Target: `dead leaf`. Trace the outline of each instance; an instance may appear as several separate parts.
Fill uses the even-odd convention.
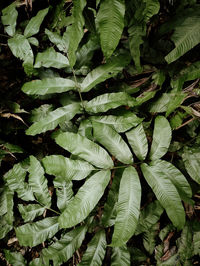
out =
[[[28,126],[20,116],[15,114],[9,113],[1,113],[0,116],[6,118],[10,119],[8,118],[12,117],[19,120],[28,127]]]
[[[8,247],[9,246],[18,241],[19,240],[15,237],[11,238],[10,238],[7,243]]]
[[[161,257],[161,261],[165,261],[169,259],[169,258],[175,254],[176,250],[176,246],[174,246],[169,250]]]

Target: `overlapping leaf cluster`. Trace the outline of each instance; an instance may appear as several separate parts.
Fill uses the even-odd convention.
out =
[[[27,79],[21,88],[22,92],[32,98],[40,106],[30,111],[30,125],[26,131],[26,135],[35,136],[39,134],[44,138],[50,134],[58,150],[55,154],[43,152],[42,158],[28,150],[29,157],[15,164],[4,174],[0,200],[1,227],[0,236],[3,240],[11,233],[15,234],[20,246],[39,248],[39,252],[28,260],[29,265],[58,265],[71,262],[71,257],[80,265],[103,265],[108,262],[112,265],[143,265],[144,261],[165,265],[188,263],[200,255],[199,226],[195,220],[187,221],[187,208],[193,209],[195,204],[194,196],[199,190],[200,179],[199,134],[199,105],[198,100],[200,71],[198,58],[194,52],[200,42],[200,19],[199,4],[195,1],[185,1],[181,3],[166,3],[156,0],[105,0],[97,1],[75,0],[71,2],[62,1],[53,8],[47,7],[41,10],[26,23],[24,28],[17,25],[18,11],[21,7],[18,1],[3,9],[1,18],[5,31],[9,36],[8,45],[14,56],[22,60]],[[5,259],[12,264],[27,265],[22,254],[5,249]],[[16,152],[24,152],[19,148],[3,141],[4,146]],[[141,237],[143,244],[137,250],[137,237]],[[170,238],[177,234],[175,247],[170,242]],[[177,132],[185,128],[183,140]],[[17,207],[19,214],[17,219],[12,211]],[[42,22],[49,17],[50,22]],[[185,254],[186,245],[190,247]]]

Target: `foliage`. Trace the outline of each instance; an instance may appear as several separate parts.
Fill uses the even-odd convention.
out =
[[[198,1],[119,0],[83,1],[77,0],[42,3],[36,0],[22,3],[17,1],[3,8],[1,17],[2,29],[9,39],[5,44],[12,58],[21,59],[25,75],[17,90],[6,95],[3,106],[0,110],[0,118],[3,122],[1,132],[3,136],[0,143],[0,159],[3,171],[0,192],[1,239],[3,248],[1,256],[5,262],[15,265],[190,265],[199,259],[200,253],[198,214],[199,208],[198,203],[200,187],[199,132],[199,65],[200,59],[197,51],[200,41],[200,21]],[[16,127],[11,119],[15,119],[21,125]],[[17,245],[9,245],[14,236]]]

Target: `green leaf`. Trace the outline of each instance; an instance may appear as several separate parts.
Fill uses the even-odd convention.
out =
[[[87,103],[85,107],[86,111],[89,112],[96,113],[101,112],[105,112],[109,110],[110,109],[114,109],[120,106],[124,106],[122,105],[129,106],[134,106],[135,102],[135,99],[133,98],[128,94],[124,92],[120,92],[116,93],[109,93],[103,94],[94,98]]]
[[[200,170],[200,155],[199,148],[195,148],[189,147],[186,146],[182,155],[183,160],[186,170],[192,179],[196,181],[199,185],[200,183],[200,174],[199,176]]]
[[[173,90],[170,94],[170,100],[167,106],[166,117],[170,115],[176,108],[180,107],[180,106],[184,100],[187,96],[187,94],[179,91],[180,92],[173,92]]]
[[[93,131],[94,137],[96,140],[98,142],[109,151],[109,153],[116,157],[119,161],[125,164],[129,164],[133,163],[133,157],[131,152],[128,146],[124,140],[122,138],[112,127],[105,124],[94,122],[93,123]]]
[[[95,170],[95,168],[87,162],[79,160],[73,160],[65,157],[61,155],[50,155],[52,156],[47,156],[41,160],[44,166],[45,170],[47,174],[56,176],[56,179],[54,181],[60,182],[62,181],[81,180],[88,176],[91,172],[93,170]]]
[[[113,162],[112,160],[106,151],[101,147],[95,143],[84,137],[78,134],[67,132],[58,135],[55,139],[57,144],[61,146],[63,148],[75,155],[76,155],[82,159],[83,159],[98,167],[103,168],[112,168],[113,166]]]
[[[10,265],[21,266],[25,266],[27,265],[25,260],[23,256],[20,252],[10,252],[9,250],[5,250],[4,248],[4,252],[6,260]]]
[[[115,223],[111,246],[123,246],[133,235],[136,229],[140,211],[141,191],[141,187],[139,177],[134,167],[130,166],[124,170],[120,184],[119,192],[119,196],[117,206],[117,215]]]
[[[45,8],[47,9],[40,10],[35,17],[31,18],[31,19],[27,25],[24,31],[24,36],[27,38],[38,33],[40,29],[40,25],[41,25],[44,19],[48,12],[49,8]]]
[[[18,204],[18,208],[21,215],[25,223],[26,222],[31,221],[35,219],[37,217],[43,214],[45,210],[45,207],[42,206],[38,204],[30,204],[26,205],[26,206],[22,204]]]
[[[13,225],[14,218],[13,213],[13,207],[14,203],[13,200],[14,193],[11,191],[4,185],[4,187],[0,193],[0,216],[3,216],[4,214],[4,218],[8,225]]]
[[[149,156],[151,160],[155,160],[160,158],[164,155],[165,155],[169,147],[171,140],[171,136],[172,134],[170,125],[168,121],[165,117],[161,116],[157,116],[155,120],[153,135],[153,139]]]
[[[54,93],[61,93],[66,92],[70,90],[75,90],[76,88],[75,82],[69,79],[61,78],[45,78],[47,79],[39,80],[35,80],[28,82],[23,85],[22,90],[23,92],[29,95],[35,95],[33,94],[42,95]]]
[[[124,25],[125,4],[125,0],[105,0],[101,1],[99,10],[96,18],[98,26],[98,30],[100,34],[100,40],[103,53],[106,58],[108,58],[112,55],[118,44],[120,40],[123,31]]]
[[[37,47],[39,46],[39,42],[35,37],[31,37],[29,38],[28,39],[29,43]]]
[[[0,239],[3,239],[7,234],[9,232],[12,230],[13,226],[8,224],[7,222],[6,215],[2,216],[1,215],[0,224]]]
[[[159,229],[159,224],[157,224],[159,223],[155,224],[148,230],[144,232],[143,237],[143,244],[147,252],[152,255],[155,249],[156,243],[156,236],[158,235]]]
[[[118,198],[118,194],[120,182],[123,170],[121,169],[117,169],[115,173],[114,179],[113,179],[111,187],[108,194],[107,200],[104,206],[102,217],[101,221],[104,227],[110,227],[114,225],[116,217],[117,214],[116,209]]]
[[[46,259],[54,261],[54,265],[59,265],[64,262],[66,262],[72,257],[74,252],[79,249],[84,239],[87,230],[87,226],[80,226],[61,236],[61,239],[57,241],[51,245],[49,247],[42,250],[42,256]]]
[[[92,141],[93,141],[94,137],[93,139],[92,130],[93,130],[91,121],[87,119],[86,120],[82,120],[79,126],[78,131],[77,133],[85,137],[86,137]]]
[[[173,34],[171,38],[175,45],[175,47],[165,58],[168,64],[172,63],[187,52],[200,43],[200,18],[199,14],[194,14],[192,17],[192,15],[185,17],[185,19],[177,26],[176,26]]]
[[[165,112],[167,111],[167,107],[171,99],[170,94],[168,93],[162,93],[162,94],[159,98],[152,102],[149,106],[149,108],[148,108],[151,113],[160,113]]]
[[[59,228],[58,221],[58,217],[49,217],[37,222],[33,223],[26,224],[19,227],[15,228],[16,236],[21,246],[28,246],[33,247],[39,244],[52,237],[58,232]]]
[[[55,32],[52,32],[47,29],[45,29],[45,33],[48,37],[51,42],[56,45],[59,50],[65,52],[65,54],[68,49],[69,43],[68,31],[65,31],[65,32],[62,37],[59,33]]]
[[[159,169],[159,172],[168,177],[176,188],[179,194],[181,199],[186,202],[192,203],[191,196],[192,198],[192,191],[190,186],[187,180],[183,174],[172,164],[166,161],[162,160],[157,160],[156,162],[152,162],[151,165],[156,165],[157,169]]]
[[[125,52],[127,53],[122,53],[112,57],[104,64],[101,65],[94,69],[86,76],[81,85],[81,92],[86,92],[90,91],[93,87],[109,78],[116,76],[119,72],[121,72],[124,67],[129,64],[130,60],[130,58],[129,53]]]
[[[93,121],[111,126],[117,131],[117,132],[122,133],[138,125],[138,124],[142,122],[143,118],[141,118],[137,117],[134,113],[130,112],[128,112],[121,116],[108,115],[106,116],[92,116],[89,118]]]
[[[64,211],[59,218],[59,223],[61,228],[69,228],[74,226],[83,221],[89,214],[94,208],[102,196],[106,187],[107,186],[110,179],[110,171],[108,170],[106,171],[100,171],[95,174],[89,178],[79,190],[75,196],[69,203],[67,207]]]
[[[5,32],[10,36],[14,36],[16,29],[16,23],[18,15],[18,13],[16,9],[17,5],[17,2],[14,2],[2,10],[2,14],[1,19],[2,23],[4,26]]]
[[[37,122],[45,118],[45,116],[48,116],[46,115],[53,111],[53,105],[49,104],[44,104],[42,105],[38,108],[36,108],[31,111],[31,115],[30,120],[32,122]]]
[[[103,230],[99,230],[101,231],[98,231],[89,243],[87,249],[83,255],[81,262],[77,265],[80,266],[95,266],[102,265],[103,260],[105,255],[106,249],[106,238],[105,231]]]
[[[111,266],[117,266],[121,265],[126,266],[130,266],[131,264],[130,258],[130,254],[128,250],[126,245],[119,247],[113,247],[112,249],[111,262]]]
[[[139,160],[145,160],[148,150],[148,144],[147,139],[142,123],[140,125],[128,132],[126,134],[128,141],[133,151],[136,155]]]
[[[53,47],[46,49],[44,52],[40,53],[37,54],[35,62],[34,68],[46,67],[47,68],[51,67],[59,69],[64,68],[70,65],[69,64],[67,57],[66,57],[60,53],[55,51]]]
[[[12,52],[14,56],[22,60],[26,63],[28,63],[31,65],[33,65],[33,53],[30,45],[28,41],[23,35],[17,34],[12,38],[8,39],[8,45]]]
[[[76,61],[76,52],[79,44],[84,34],[83,25],[84,27],[85,21],[83,15],[83,11],[86,5],[86,0],[74,0],[73,3],[73,8],[72,12],[73,22],[71,26],[69,26],[69,42],[68,55],[71,68],[72,67],[73,67]]]
[[[174,225],[174,226],[178,228],[179,230],[183,228],[185,223],[185,214],[184,209],[182,205],[180,196],[179,195],[177,190],[169,178],[165,175],[161,173],[159,168],[156,164],[152,166],[153,165],[148,165],[143,163],[141,166],[142,172],[147,182],[152,189],[160,203],[166,211],[168,216]]]
[[[18,164],[15,164],[12,169],[7,172],[4,176],[4,180],[5,180],[10,190],[14,192],[17,192],[19,198],[20,198],[26,201],[31,201],[35,200],[33,193],[30,187],[27,182],[25,182],[26,175],[26,171],[19,162]]]
[[[63,184],[62,182],[62,185],[54,181],[54,185],[56,189],[57,203],[58,208],[63,212],[66,208],[70,201],[73,197],[72,182],[66,182]]]
[[[44,170],[40,163],[34,156],[30,156],[29,178],[29,184],[36,198],[39,203],[44,205],[50,207],[51,203],[51,198],[49,193],[48,188],[47,180],[44,175]]]
[[[58,108],[48,114],[44,118],[37,122],[36,122],[32,125],[26,130],[26,134],[34,136],[34,135],[38,134],[51,130],[55,129],[58,125],[60,123],[64,121],[68,121],[72,119],[76,114],[80,112],[80,104],[78,103],[74,103],[63,107]]]

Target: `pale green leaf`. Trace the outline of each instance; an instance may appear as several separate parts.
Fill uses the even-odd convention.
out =
[[[10,191],[4,184],[4,188],[0,192],[0,216],[3,216],[4,214],[4,218],[8,225],[12,225],[13,223],[14,218],[13,213],[13,207],[14,203],[13,200],[14,192]]]
[[[91,121],[88,119],[84,120],[82,120],[79,126],[78,131],[77,133],[85,137],[86,137],[92,141],[94,140],[92,133],[92,129],[93,130]]]
[[[33,259],[29,264],[29,266],[41,266],[48,265],[49,266],[48,261],[45,259],[47,258],[45,258],[41,256],[41,257]]]
[[[126,143],[118,133],[110,126],[105,124],[94,122],[93,123],[93,132],[95,140],[108,150],[110,154],[111,154],[115,157],[121,162],[125,164],[129,164],[133,163],[133,157],[131,152],[127,144]]]
[[[24,31],[24,36],[27,38],[38,33],[40,29],[40,27],[44,19],[48,12],[49,8],[45,8],[47,9],[40,10],[35,17],[31,18],[31,19],[27,25]]]
[[[134,113],[130,112],[126,112],[126,113],[120,116],[109,115],[105,116],[92,116],[89,118],[93,121],[97,121],[96,122],[112,126],[117,132],[122,133],[132,128],[132,127],[136,127],[138,124],[142,122],[143,118],[141,118],[137,117]]]
[[[120,106],[124,106],[122,105],[129,106],[133,107],[135,103],[135,99],[128,94],[124,92],[120,92],[116,93],[108,93],[100,95],[94,98],[87,103],[85,107],[86,111],[94,113],[103,112],[109,111],[107,110],[111,109],[114,109]]]
[[[30,166],[28,172],[29,170],[29,184],[36,198],[39,203],[44,205],[50,207],[51,203],[51,198],[48,189],[47,180],[45,176],[44,175],[44,170],[40,163],[34,156],[30,156]]]
[[[141,124],[137,126],[137,127],[126,133],[127,138],[130,145],[133,151],[136,155],[139,160],[145,160],[148,150],[148,144],[147,139],[142,123]]]
[[[31,115],[30,120],[32,122],[37,122],[45,118],[45,116],[48,116],[46,115],[53,111],[53,105],[51,104],[44,104],[42,105],[38,108],[36,108],[31,111]]]
[[[46,33],[48,37],[51,42],[56,45],[59,50],[65,52],[68,50],[69,42],[68,31],[66,31],[63,35],[62,37],[58,32],[52,32],[47,29],[45,29],[45,35]]]
[[[102,265],[103,260],[105,255],[106,249],[106,238],[105,231],[103,230],[99,230],[101,231],[98,231],[89,243],[87,249],[83,255],[81,262],[77,265],[80,266],[97,266]]]
[[[139,177],[134,167],[130,166],[124,170],[120,184],[119,192],[119,196],[117,206],[117,215],[115,223],[111,246],[123,246],[133,235],[136,229],[140,211],[141,191],[141,187]]]
[[[150,156],[149,154],[151,160],[155,160],[160,158],[164,155],[165,155],[169,147],[171,140],[172,134],[170,125],[168,121],[165,117],[161,116],[157,116],[155,120],[153,135],[153,139],[150,152]]]
[[[200,18],[199,14],[195,14],[192,16],[188,16],[177,26],[176,26],[173,34],[171,38],[175,45],[175,47],[165,58],[168,64],[172,63],[187,52],[200,43]]]
[[[199,185],[200,183],[200,174],[199,176],[200,170],[200,153],[199,148],[197,148],[185,147],[182,156],[185,167],[187,171],[191,178],[197,182]]]
[[[42,206],[38,204],[27,204],[29,205],[18,204],[18,208],[21,215],[24,221],[25,222],[32,221],[37,217],[43,214],[45,210],[45,207]]]
[[[69,63],[67,57],[58,52],[55,51],[53,47],[46,49],[44,52],[40,53],[37,54],[35,62],[34,68],[46,67],[47,68],[51,67],[60,69],[69,66]]]
[[[9,265],[21,266],[25,266],[27,265],[23,255],[19,252],[10,252],[9,250],[5,250],[4,248],[4,252],[7,263],[11,264]]]
[[[67,207],[64,211],[59,218],[59,223],[61,228],[69,228],[74,226],[83,221],[95,207],[100,199],[103,195],[105,189],[110,179],[110,171],[108,170],[106,171],[100,171],[95,174],[89,178],[79,190],[75,196],[69,203]]]
[[[88,163],[84,161],[78,160],[73,160],[65,157],[61,155],[50,155],[52,156],[47,156],[44,158],[42,160],[46,173],[50,175],[54,175],[57,179],[53,180],[59,182],[64,181],[79,180],[83,179],[88,176],[91,172],[91,171],[95,169],[93,166]]]
[[[171,99],[170,94],[168,93],[162,93],[162,95],[157,99],[151,103],[150,102],[149,108],[148,108],[151,113],[160,113],[165,112],[167,111],[167,107]]]
[[[33,94],[42,95],[54,93],[61,93],[66,92],[70,90],[75,90],[76,88],[75,82],[69,79],[61,78],[57,77],[59,78],[48,78],[41,80],[35,80],[28,82],[23,85],[22,90],[23,92],[29,95],[35,95]]]
[[[74,103],[63,107],[58,108],[55,110],[47,114],[44,118],[37,122],[36,122],[27,129],[26,132],[27,135],[34,135],[38,134],[51,130],[55,129],[58,125],[60,123],[64,121],[68,121],[72,119],[76,114],[80,112],[80,104],[78,103]]]
[[[100,7],[96,18],[98,26],[98,30],[100,34],[100,38],[101,46],[103,53],[106,58],[108,58],[112,55],[118,44],[120,40],[123,31],[124,25],[125,4],[125,0],[104,0],[100,2]]]
[[[54,265],[59,265],[64,262],[66,262],[72,257],[74,252],[79,249],[84,239],[87,230],[87,226],[80,226],[70,231],[62,236],[61,235],[61,239],[50,245],[49,247],[42,250],[42,256],[46,259],[54,261]]]
[[[7,234],[8,233],[12,230],[13,226],[8,224],[6,219],[6,215],[2,216],[1,215],[0,224],[0,239],[3,239]]]
[[[19,162],[18,164],[15,164],[12,169],[7,172],[4,176],[4,180],[5,180],[10,190],[14,192],[17,192],[19,198],[20,198],[26,201],[31,201],[35,200],[33,193],[30,187],[27,182],[25,182],[26,175],[26,171]]]
[[[2,23],[4,26],[5,32],[10,36],[14,36],[16,29],[16,28],[18,13],[16,9],[17,5],[17,3],[16,1],[14,2],[2,10],[2,14],[1,19]]]
[[[179,91],[180,92],[175,92],[172,90],[170,94],[170,100],[167,106],[166,115],[166,117],[170,115],[176,108],[180,107],[182,103],[187,96],[187,94]]]
[[[37,47],[39,46],[39,42],[35,37],[31,37],[29,38],[28,39],[29,43]]]
[[[111,266],[130,266],[131,264],[130,258],[130,254],[126,245],[124,245],[120,247],[113,247],[112,249],[111,262]]]
[[[190,186],[187,180],[183,174],[172,164],[169,162],[162,160],[158,160],[156,161],[151,163],[151,165],[156,165],[157,169],[159,169],[159,172],[168,177],[176,188],[179,194],[181,199],[186,202],[190,202],[191,204],[192,191]]]
[[[136,101],[135,106],[140,106],[144,103],[148,101],[153,98],[154,98],[155,95],[157,91],[155,90],[149,90],[148,92],[148,90],[144,92],[136,98]]]
[[[159,230],[159,223],[154,224],[149,230],[148,230],[144,232],[143,237],[143,244],[147,252],[152,255],[155,249],[156,243],[156,238],[158,234]]]
[[[58,135],[55,139],[57,144],[61,146],[63,148],[70,152],[74,155],[76,155],[80,158],[85,160],[94,165],[101,168],[112,168],[113,166],[113,162],[111,158],[105,150],[101,147],[95,143],[91,141],[85,137],[81,136],[81,135],[69,132],[65,132]]]
[[[115,175],[113,179],[111,187],[108,194],[107,200],[104,206],[102,217],[101,221],[104,227],[110,227],[114,225],[116,217],[117,214],[116,209],[118,198],[118,194],[120,182],[123,170],[124,169],[116,169]]]
[[[17,34],[12,38],[8,39],[8,45],[12,52],[14,56],[22,60],[26,63],[28,64],[29,62],[32,66],[33,64],[33,53],[30,45],[28,41],[23,35]]]
[[[141,166],[142,171],[145,178],[147,182],[152,189],[160,203],[166,211],[168,216],[172,222],[179,230],[183,228],[185,223],[185,214],[184,209],[181,202],[181,199],[178,192],[176,188],[168,177],[162,173],[157,165],[151,166],[148,165],[143,163]]]
[[[59,228],[58,221],[58,217],[50,217],[34,223],[29,223],[16,228],[15,227],[16,236],[21,246],[28,246],[33,247],[39,244],[52,237],[58,232]]]
[[[61,212],[63,212],[66,208],[70,201],[73,197],[73,193],[74,195],[72,188],[72,182],[66,182],[63,184],[62,182],[62,185],[57,182],[54,181],[54,185],[56,189],[57,203],[57,205]]]
[[[86,76],[81,85],[81,90],[82,92],[86,92],[90,91],[93,87],[109,78],[110,78],[117,75],[117,73],[121,72],[125,66],[129,64],[130,60],[130,58],[129,53],[122,53],[120,54],[119,54],[110,58],[105,64],[101,65],[94,69]]]
[[[75,54],[78,48],[80,42],[84,34],[83,25],[84,27],[85,21],[83,15],[83,11],[86,5],[86,0],[74,0],[73,3],[73,8],[72,13],[73,21],[72,25],[69,26],[69,32],[68,30],[69,36],[69,42],[68,55],[71,68],[72,67],[73,67],[76,61],[76,54]]]

